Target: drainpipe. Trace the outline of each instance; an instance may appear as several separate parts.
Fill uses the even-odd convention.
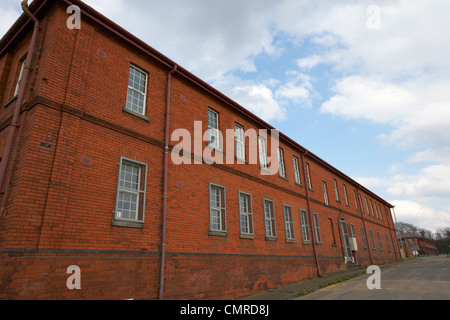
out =
[[[397,232],[395,225],[394,223],[394,229],[396,237],[396,238],[398,237],[399,238],[401,247],[403,251],[404,254],[405,252],[403,244],[403,240],[400,232]],[[392,211],[395,219],[395,223],[398,225],[398,223],[395,212],[395,206],[393,206]],[[400,255],[403,260],[403,257],[400,252]]]
[[[373,257],[372,256],[371,247],[372,243],[371,242],[370,237],[368,237],[363,210],[363,206],[362,199],[359,192],[359,186],[356,186],[358,201],[359,199],[361,215],[363,223],[364,230],[366,238],[367,245],[369,256],[371,263],[371,265],[374,265]],[[370,239],[370,243],[369,241]]]
[[[24,0],[21,5],[23,10],[25,14],[29,16],[34,23],[34,29],[30,45],[25,64],[25,67],[20,86],[18,96],[15,107],[12,120],[10,126],[9,133],[4,151],[0,168],[0,194],[4,193],[3,187],[3,183],[5,178],[7,166],[9,160],[16,131],[19,125],[19,120],[20,110],[24,100],[25,95],[25,91],[31,71],[31,65],[32,61],[35,51],[36,44],[40,26],[39,20],[28,10],[28,1]]]
[[[301,158],[303,170],[303,175],[305,186],[307,200],[308,214],[310,222],[310,228],[312,237],[311,241],[313,245],[313,248],[315,260],[317,268],[318,276],[321,278],[322,274],[318,257],[315,239],[315,232],[316,232],[313,227],[313,223],[314,223],[312,216],[311,205],[310,201],[309,188],[308,182],[306,174],[306,167],[305,163],[304,158],[308,153],[307,149],[304,154],[301,155]]]
[[[160,281],[159,300],[163,300],[164,288],[164,277],[166,249],[166,225],[167,209],[168,187],[168,176],[169,154],[170,116],[170,109],[171,87],[171,82],[172,74],[176,72],[178,67],[176,64],[168,74],[167,81],[166,111],[165,136],[164,163],[164,167],[163,196],[163,206],[162,223],[161,260]]]
[[[388,227],[389,233],[393,242],[396,241],[397,238],[392,236],[392,230],[393,229],[395,233],[395,225],[394,227],[393,225],[391,229],[391,226],[390,218],[392,219],[392,216],[390,217],[387,215],[386,218],[388,225]],[[394,253],[397,261],[399,261],[397,252],[396,252],[395,248],[398,247],[396,243],[393,243],[394,249]],[[387,211],[385,208],[385,213],[387,214]]]

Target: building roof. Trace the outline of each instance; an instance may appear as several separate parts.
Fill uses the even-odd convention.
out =
[[[173,61],[152,47],[83,2],[79,0],[35,0],[30,4],[29,9],[38,19],[44,15],[48,10],[52,6],[58,1],[64,3],[68,6],[73,5],[80,7],[83,18],[87,18],[101,26],[116,36],[129,45],[155,59],[170,70],[177,66],[177,74],[226,104],[240,113],[251,119],[261,126],[261,129],[276,130],[275,128],[233,100]],[[377,199],[390,208],[395,207],[357,182],[293,140],[281,132],[279,134],[280,140],[317,162],[332,172],[353,184],[362,191]],[[23,35],[27,33],[32,27],[32,21],[27,15],[23,13],[0,41],[0,58],[6,53],[9,48],[23,39]]]

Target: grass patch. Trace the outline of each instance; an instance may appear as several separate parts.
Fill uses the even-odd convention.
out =
[[[301,297],[309,294],[313,292],[315,290],[307,290],[305,291],[301,291],[294,297]]]

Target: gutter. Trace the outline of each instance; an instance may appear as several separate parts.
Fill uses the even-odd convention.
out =
[[[367,246],[368,251],[370,260],[371,261],[371,265],[374,265],[374,261],[373,261],[371,245],[372,245],[372,241],[370,237],[368,237],[366,225],[364,216],[363,209],[362,196],[361,198],[359,191],[360,187],[361,186],[357,185],[356,190],[357,195],[360,205],[360,210],[363,223],[363,226],[365,234]],[[370,243],[369,241],[370,239]]]
[[[4,194],[3,185],[5,178],[7,166],[10,158],[12,147],[17,129],[19,126],[19,120],[20,110],[25,98],[25,90],[27,86],[32,67],[31,65],[34,57],[36,44],[40,26],[40,21],[28,10],[28,0],[23,0],[21,5],[24,12],[34,23],[34,28],[32,37],[25,64],[25,67],[20,86],[18,96],[15,107],[12,120],[10,126],[9,134],[7,138],[7,142],[4,151],[0,168],[0,194]]]
[[[168,168],[169,164],[170,124],[170,111],[171,103],[170,105],[171,91],[171,83],[172,75],[178,70],[178,66],[175,64],[172,70],[168,73],[167,80],[166,112],[165,137],[164,161],[163,194],[162,232],[161,249],[161,258],[160,281],[159,300],[164,300],[164,285],[165,267],[166,245],[166,231],[167,209],[168,187]]]

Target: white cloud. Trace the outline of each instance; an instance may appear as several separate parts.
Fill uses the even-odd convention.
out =
[[[243,86],[237,86],[233,88],[233,96],[235,96],[237,101],[244,106],[264,120],[268,122],[275,120],[285,120],[286,112],[274,98],[272,90],[267,87],[263,85],[247,85]]]
[[[350,76],[339,80],[335,86],[334,90],[336,94],[323,104],[321,110],[324,113],[329,113],[335,115],[340,115],[352,119],[365,119],[382,123],[396,123],[403,122],[406,114],[413,112],[419,107],[417,104],[417,98],[414,93],[400,86],[375,80],[361,76]]]
[[[398,222],[404,222],[412,224],[420,228],[426,229],[435,232],[440,228],[444,228],[450,226],[450,208],[436,209],[411,200],[393,200],[389,202],[396,206],[394,210]]]
[[[433,165],[425,167],[416,175],[396,175],[390,179],[390,187],[388,187],[388,192],[394,196],[406,196],[412,199],[419,199],[423,202],[429,203],[443,199],[450,200],[450,165],[443,165]]]
[[[275,95],[278,99],[294,103],[298,107],[311,107],[311,101],[313,96],[317,96],[317,94],[314,90],[311,77],[303,73],[295,71],[289,71],[285,74],[290,80],[285,84],[281,85],[276,92]]]

